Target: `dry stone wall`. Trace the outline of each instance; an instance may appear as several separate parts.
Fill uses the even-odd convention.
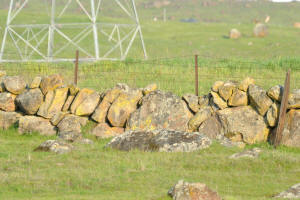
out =
[[[214,83],[209,94],[198,97],[192,94],[186,94],[182,98],[171,93],[158,90],[156,84],[149,85],[144,88],[131,88],[125,84],[118,84],[113,88],[102,93],[86,88],[81,89],[73,85],[65,85],[62,77],[56,74],[45,77],[37,77],[30,83],[26,83],[21,76],[7,76],[2,70],[0,80],[0,129],[6,129],[15,124],[21,134],[35,132],[45,135],[57,135],[61,137],[78,137],[81,133],[81,128],[87,124],[88,120],[97,122],[91,133],[98,138],[106,138],[120,135],[125,132],[163,130],[186,132],[199,132],[211,139],[216,139],[222,137],[229,139],[233,142],[239,142],[250,144],[267,141],[270,137],[277,124],[283,90],[282,86],[278,85],[271,88],[267,91],[256,85],[253,79],[247,78],[241,82],[229,81],[218,81]],[[300,147],[300,89],[291,91],[286,122],[284,130],[283,144],[289,146]]]

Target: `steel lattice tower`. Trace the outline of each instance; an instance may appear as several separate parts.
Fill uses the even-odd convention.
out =
[[[119,60],[124,60],[127,56],[136,38],[139,36],[143,53],[146,60],[147,55],[142,32],[136,7],[134,0],[59,0],[40,0],[39,2],[45,1],[49,6],[49,21],[45,24],[34,23],[26,24],[15,23],[15,18],[26,9],[27,4],[33,0],[10,0],[10,5],[8,11],[7,19],[2,43],[0,47],[0,62],[49,62],[74,61],[74,57],[63,56],[65,49],[78,49],[81,53],[81,61]],[[99,16],[103,9],[102,6],[105,1],[112,3],[128,18],[130,23],[109,23]],[[60,19],[64,16],[67,9],[72,6],[77,6],[87,20],[86,22],[60,22]],[[63,4],[58,11],[56,3]],[[90,42],[80,43],[86,39]],[[94,46],[92,47],[86,47],[86,44]],[[58,43],[56,38],[61,38]],[[77,32],[70,36],[70,33]],[[13,47],[14,51],[10,51]],[[63,31],[67,29],[70,31]]]

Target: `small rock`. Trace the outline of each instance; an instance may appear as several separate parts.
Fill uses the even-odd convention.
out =
[[[70,95],[72,96],[76,96],[77,94],[80,90],[80,88],[73,84],[72,84],[68,86]]]
[[[250,85],[248,91],[249,96],[251,105],[257,110],[260,115],[264,116],[270,107],[273,103],[273,101],[267,96],[266,91],[261,88],[261,87],[254,85]]]
[[[222,127],[218,116],[214,114],[206,120],[201,124],[198,130],[198,132],[202,133],[209,137],[211,139],[216,139],[218,135],[222,134],[221,133],[221,129]]]
[[[294,25],[295,28],[300,28],[300,22],[295,22]]]
[[[172,197],[173,199],[174,200],[220,200],[222,199],[217,193],[206,186],[206,184],[200,183],[189,183],[182,180],[180,180],[177,184],[168,191],[168,195]]]
[[[212,113],[212,109],[209,107],[207,107],[202,109],[197,112],[195,116],[194,116],[189,120],[188,125],[190,131],[197,131],[197,130],[202,123],[203,122],[209,118],[210,116],[211,118]]]
[[[201,109],[209,105],[210,97],[210,95],[202,95],[204,96],[199,96],[198,99],[199,109]]]
[[[230,156],[229,158],[234,159],[243,158],[247,157],[248,158],[257,158],[262,151],[260,148],[252,148],[254,149],[246,150],[240,153],[236,153]]]
[[[69,109],[75,97],[76,96],[69,95],[71,96],[68,96],[66,101],[62,109],[63,112],[67,112]]]
[[[4,92],[5,93],[0,93],[0,110],[2,110],[8,112],[13,112],[17,109],[16,108],[15,102],[16,96],[10,93]]]
[[[226,102],[216,93],[211,91],[211,93],[214,104],[216,104],[221,110],[227,108],[228,106]]]
[[[248,96],[246,92],[240,90],[235,88],[232,93],[232,96],[229,98],[228,103],[229,106],[235,106],[233,107],[243,106],[247,106],[248,104]]]
[[[73,146],[63,141],[59,140],[47,140],[34,150],[34,151],[38,151],[53,152],[58,154],[62,154],[71,152],[73,148]]]
[[[63,112],[57,112],[59,113],[55,113],[53,117],[52,117],[50,121],[52,124],[52,125],[57,126],[61,120],[65,117],[67,113]]]
[[[278,85],[277,85],[273,87],[268,90],[267,95],[272,99],[276,101],[280,102],[282,98],[284,88],[282,87],[284,86]]]
[[[98,93],[94,92],[85,98],[82,102],[76,109],[75,114],[78,116],[88,116],[92,114],[95,110],[99,103],[100,99],[100,95]]]
[[[247,145],[243,142],[234,142],[227,138],[222,135],[217,135],[217,138],[216,138],[219,143],[223,146],[228,147],[237,147],[242,149]]]
[[[294,185],[287,190],[275,196],[275,198],[281,198],[292,199],[296,199],[300,198],[300,183],[299,183],[295,185]]]
[[[280,106],[281,105],[277,103],[273,103],[271,107],[269,109],[266,115],[266,118],[269,126],[271,127],[275,127],[277,125],[277,121],[279,116]]]
[[[48,91],[52,91],[59,87],[63,86],[63,79],[60,75],[56,74],[49,76],[43,78],[40,84],[41,91],[42,91],[45,96],[48,92]]]
[[[255,84],[255,80],[252,78],[248,77],[245,79],[239,84],[238,89],[243,90],[241,91],[247,92],[249,85],[253,84],[251,85],[253,85]]]
[[[124,133],[124,128],[115,127],[111,127],[106,123],[100,123],[92,130],[92,134],[96,136],[96,138],[100,139],[104,138],[108,138],[117,136]]]
[[[71,105],[70,110],[72,114],[75,114],[77,107],[79,107],[81,103],[83,103],[86,98],[88,98],[89,95],[90,97],[90,95],[95,93],[95,91],[90,89],[84,88],[85,89],[81,89],[78,93],[73,101],[73,103]]]
[[[105,99],[103,99],[96,109],[91,118],[97,122],[100,123],[104,123],[106,121],[106,117],[109,109],[111,105],[111,103]]]
[[[74,142],[82,139],[82,134],[79,132],[71,131],[67,131],[65,132],[58,132],[58,135],[59,139],[63,140],[67,142]]]
[[[236,87],[236,85],[232,82],[228,82],[224,83],[220,88],[219,86],[219,95],[226,101],[230,98],[233,92],[233,91]]]
[[[0,70],[0,77],[2,77],[6,76],[6,71],[4,71]]]
[[[156,83],[153,83],[147,86],[143,89],[143,94],[146,95],[152,92],[157,90],[158,87]]]
[[[29,87],[31,89],[39,88],[42,80],[42,77],[35,77],[31,83]]]
[[[288,108],[291,109],[299,109],[300,107],[300,89],[296,89],[294,90],[293,90],[289,97],[288,104]]]
[[[77,132],[81,133],[82,122],[81,124],[80,119],[80,117],[73,115],[66,115],[59,123],[57,126],[59,132]]]
[[[40,107],[43,101],[44,96],[39,88],[34,89],[28,90],[27,91],[17,96],[16,101],[17,106],[25,113],[29,115],[33,115],[36,114]]]
[[[232,39],[237,39],[241,37],[241,34],[239,30],[235,29],[231,29],[229,33],[229,38]]]
[[[47,120],[43,118],[34,116],[24,116],[19,118],[19,133],[23,134],[26,133],[32,133],[36,132],[41,134],[42,135],[50,136],[55,135],[56,135],[56,131],[55,127],[51,125],[51,123]]]
[[[132,150],[137,149],[144,151],[174,152],[190,152],[198,150],[207,148],[211,145],[212,141],[208,137],[203,134],[194,132],[195,133],[190,133],[178,131],[158,130],[152,131],[128,131],[123,134],[112,139],[111,142],[106,145],[106,147],[114,148],[119,150],[128,151]]]
[[[3,82],[6,89],[8,91],[13,94],[17,95],[22,93],[25,89],[26,87],[26,83],[24,79],[20,76],[8,76],[4,78]]]
[[[283,129],[281,144],[286,146],[293,147],[300,147],[300,110],[291,109],[287,114],[286,121],[285,119],[284,131]]]
[[[255,25],[253,32],[255,37],[264,37],[268,35],[268,29],[266,25],[261,23],[259,23]]]
[[[197,113],[199,111],[198,96],[197,96],[193,94],[187,94],[183,95],[182,99],[183,97],[183,99],[187,104],[190,109],[191,110],[195,113]]]
[[[13,112],[8,112],[0,111],[0,129],[4,129],[5,130],[9,128],[18,122],[18,121],[21,116],[19,113]]]
[[[217,93],[218,92],[220,87],[224,85],[224,82],[222,81],[216,81],[213,85],[211,89],[212,91]]]

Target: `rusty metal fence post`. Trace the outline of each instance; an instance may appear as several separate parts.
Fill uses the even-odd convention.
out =
[[[75,62],[74,77],[74,84],[77,85],[78,81],[78,70],[79,56],[79,52],[80,51],[76,50],[76,57]]]
[[[199,96],[199,87],[198,89],[199,84],[199,80],[198,77],[199,79],[198,68],[198,55],[195,55],[195,95],[198,96]]]
[[[284,90],[281,102],[280,108],[280,112],[279,116],[278,123],[275,134],[273,143],[275,147],[275,148],[281,144],[283,129],[284,131],[284,126],[285,122],[287,109],[288,105],[288,101],[290,88],[290,76],[291,70],[289,69],[286,75]]]

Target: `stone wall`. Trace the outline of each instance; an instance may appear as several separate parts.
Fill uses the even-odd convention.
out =
[[[99,138],[105,138],[120,135],[125,131],[162,129],[189,132],[198,132],[203,133],[212,139],[225,136],[234,142],[241,142],[250,144],[267,141],[276,127],[283,87],[278,85],[271,88],[267,91],[256,85],[253,79],[247,78],[241,82],[228,81],[226,82],[218,81],[213,85],[210,94],[198,97],[192,94],[186,94],[181,98],[171,93],[157,90],[157,84],[152,84],[144,88],[137,89],[131,88],[125,84],[118,84],[113,88],[102,93],[86,88],[81,89],[73,85],[64,85],[63,78],[59,75],[53,75],[45,77],[37,77],[28,85],[21,76],[7,76],[3,70],[0,74],[0,128],[6,129],[14,125],[17,126],[20,134],[35,132],[45,135],[56,135],[64,137],[81,133],[81,128],[90,120],[97,122],[90,133]],[[285,125],[283,141],[284,145],[300,147],[300,90],[295,90],[290,93],[289,101],[288,118]]]

